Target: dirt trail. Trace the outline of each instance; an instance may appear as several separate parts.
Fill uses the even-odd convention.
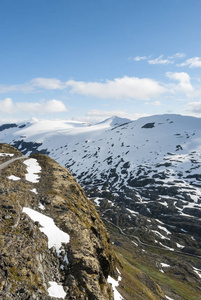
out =
[[[30,158],[27,156],[21,156],[23,157],[19,157],[11,159],[1,164],[0,165],[0,170],[4,169],[6,167],[10,164],[17,160],[20,160]]]

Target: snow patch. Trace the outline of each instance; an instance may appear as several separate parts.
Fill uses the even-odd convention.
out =
[[[46,216],[30,208],[26,207],[24,207],[23,210],[23,212],[27,214],[33,221],[38,221],[42,227],[40,227],[41,232],[45,233],[48,238],[48,247],[51,248],[54,246],[56,249],[58,256],[60,255],[60,248],[62,245],[62,243],[69,243],[70,239],[70,236],[66,233],[59,229],[55,224],[52,218]]]
[[[131,214],[136,215],[140,213],[135,211],[134,211],[127,208],[126,207],[127,211],[129,211]]]
[[[168,240],[170,239],[166,237],[159,232],[155,230],[150,230],[162,239],[166,239]]]
[[[16,176],[12,175],[8,177],[8,179],[16,181],[22,179]]]
[[[95,204],[98,206],[100,206],[100,204],[102,200],[102,198],[96,197],[98,198],[94,199]]]
[[[39,203],[39,207],[41,210],[45,210],[45,206],[41,203]]]
[[[174,300],[174,299],[166,295],[165,294],[166,299],[170,300]]]
[[[50,287],[48,288],[48,292],[49,296],[59,298],[65,299],[66,293],[63,288],[63,286],[58,284],[58,283],[53,281],[49,281]]]
[[[114,294],[114,300],[123,300],[123,298],[119,292],[118,292],[116,288],[119,284],[119,282],[121,279],[120,275],[118,278],[118,280],[113,279],[111,276],[108,276],[108,280],[107,280],[112,286]]]
[[[169,267],[171,266],[165,263],[160,263],[162,267]]]
[[[176,243],[177,247],[181,249],[185,248],[186,247],[178,243]]]
[[[14,156],[14,154],[4,153],[0,153],[0,157],[9,156],[10,157]]]
[[[172,233],[168,230],[166,230],[168,229],[162,226],[158,225],[158,228],[164,231],[168,234],[170,234]]]
[[[201,270],[194,267],[193,268],[194,272],[201,278]]]
[[[36,194],[38,194],[37,190],[35,189],[37,188],[34,188],[31,190],[30,191]]]
[[[32,158],[28,159],[23,163],[27,166],[27,172],[29,173],[25,174],[26,176],[26,180],[31,182],[33,183],[37,183],[39,180],[39,176],[38,174],[41,170],[41,168],[36,159]]]

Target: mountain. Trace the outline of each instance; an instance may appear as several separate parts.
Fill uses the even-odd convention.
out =
[[[83,190],[77,183],[70,172],[48,157],[40,154],[25,158],[19,151],[8,145],[2,143],[0,148],[1,178],[0,184],[1,206],[0,212],[1,218],[1,238],[0,243],[1,247],[0,266],[0,299],[7,299],[82,299],[113,299],[113,293],[110,281],[117,282],[111,276],[117,279],[118,275],[115,266],[115,259],[109,236],[92,203],[87,199]]]
[[[201,299],[199,287],[201,280],[201,265],[200,261],[201,253],[201,209],[201,119],[197,118],[169,114],[171,115],[160,115],[142,118],[136,121],[114,117],[95,125],[84,123],[68,121],[36,121],[32,123],[10,124],[5,124],[0,127],[0,141],[12,144],[24,154],[42,153],[47,154],[69,170],[76,178],[96,206],[102,219],[110,232],[116,251],[126,263],[131,263],[136,268],[147,274],[160,285],[166,296],[173,299]],[[132,277],[139,278],[137,271],[133,269]],[[133,249],[134,256],[129,254],[129,249]],[[123,289],[124,278],[119,287]]]
[[[121,291],[125,295],[124,299],[119,292],[119,286],[122,279],[121,272],[129,275],[124,268],[124,262],[115,254],[110,237],[93,204],[86,196],[84,191],[67,169],[62,167],[49,157],[41,154],[35,154],[30,157],[24,155],[15,148],[7,144],[0,144],[0,196],[1,200],[0,211],[1,228],[0,233],[0,298],[5,300],[16,299],[24,300],[31,299],[47,300],[54,299],[111,300],[133,299],[139,290],[146,289],[142,296],[135,299],[143,299],[151,295],[151,299],[165,299],[162,291],[158,284],[145,274],[141,272],[140,287],[129,294],[127,290],[136,278],[132,278],[126,281]]]

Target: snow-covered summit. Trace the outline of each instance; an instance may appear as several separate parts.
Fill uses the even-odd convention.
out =
[[[102,125],[104,127],[109,127],[107,126],[114,127],[118,126],[131,122],[131,120],[126,118],[121,118],[117,116],[112,116],[114,117],[111,117],[101,122],[96,124],[96,125],[100,125],[98,126]]]

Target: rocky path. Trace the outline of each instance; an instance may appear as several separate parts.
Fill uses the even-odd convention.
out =
[[[19,157],[11,159],[1,164],[0,165],[0,170],[4,169],[5,168],[10,164],[16,161],[17,160],[21,160],[29,158],[28,156],[21,156],[23,157]]]

